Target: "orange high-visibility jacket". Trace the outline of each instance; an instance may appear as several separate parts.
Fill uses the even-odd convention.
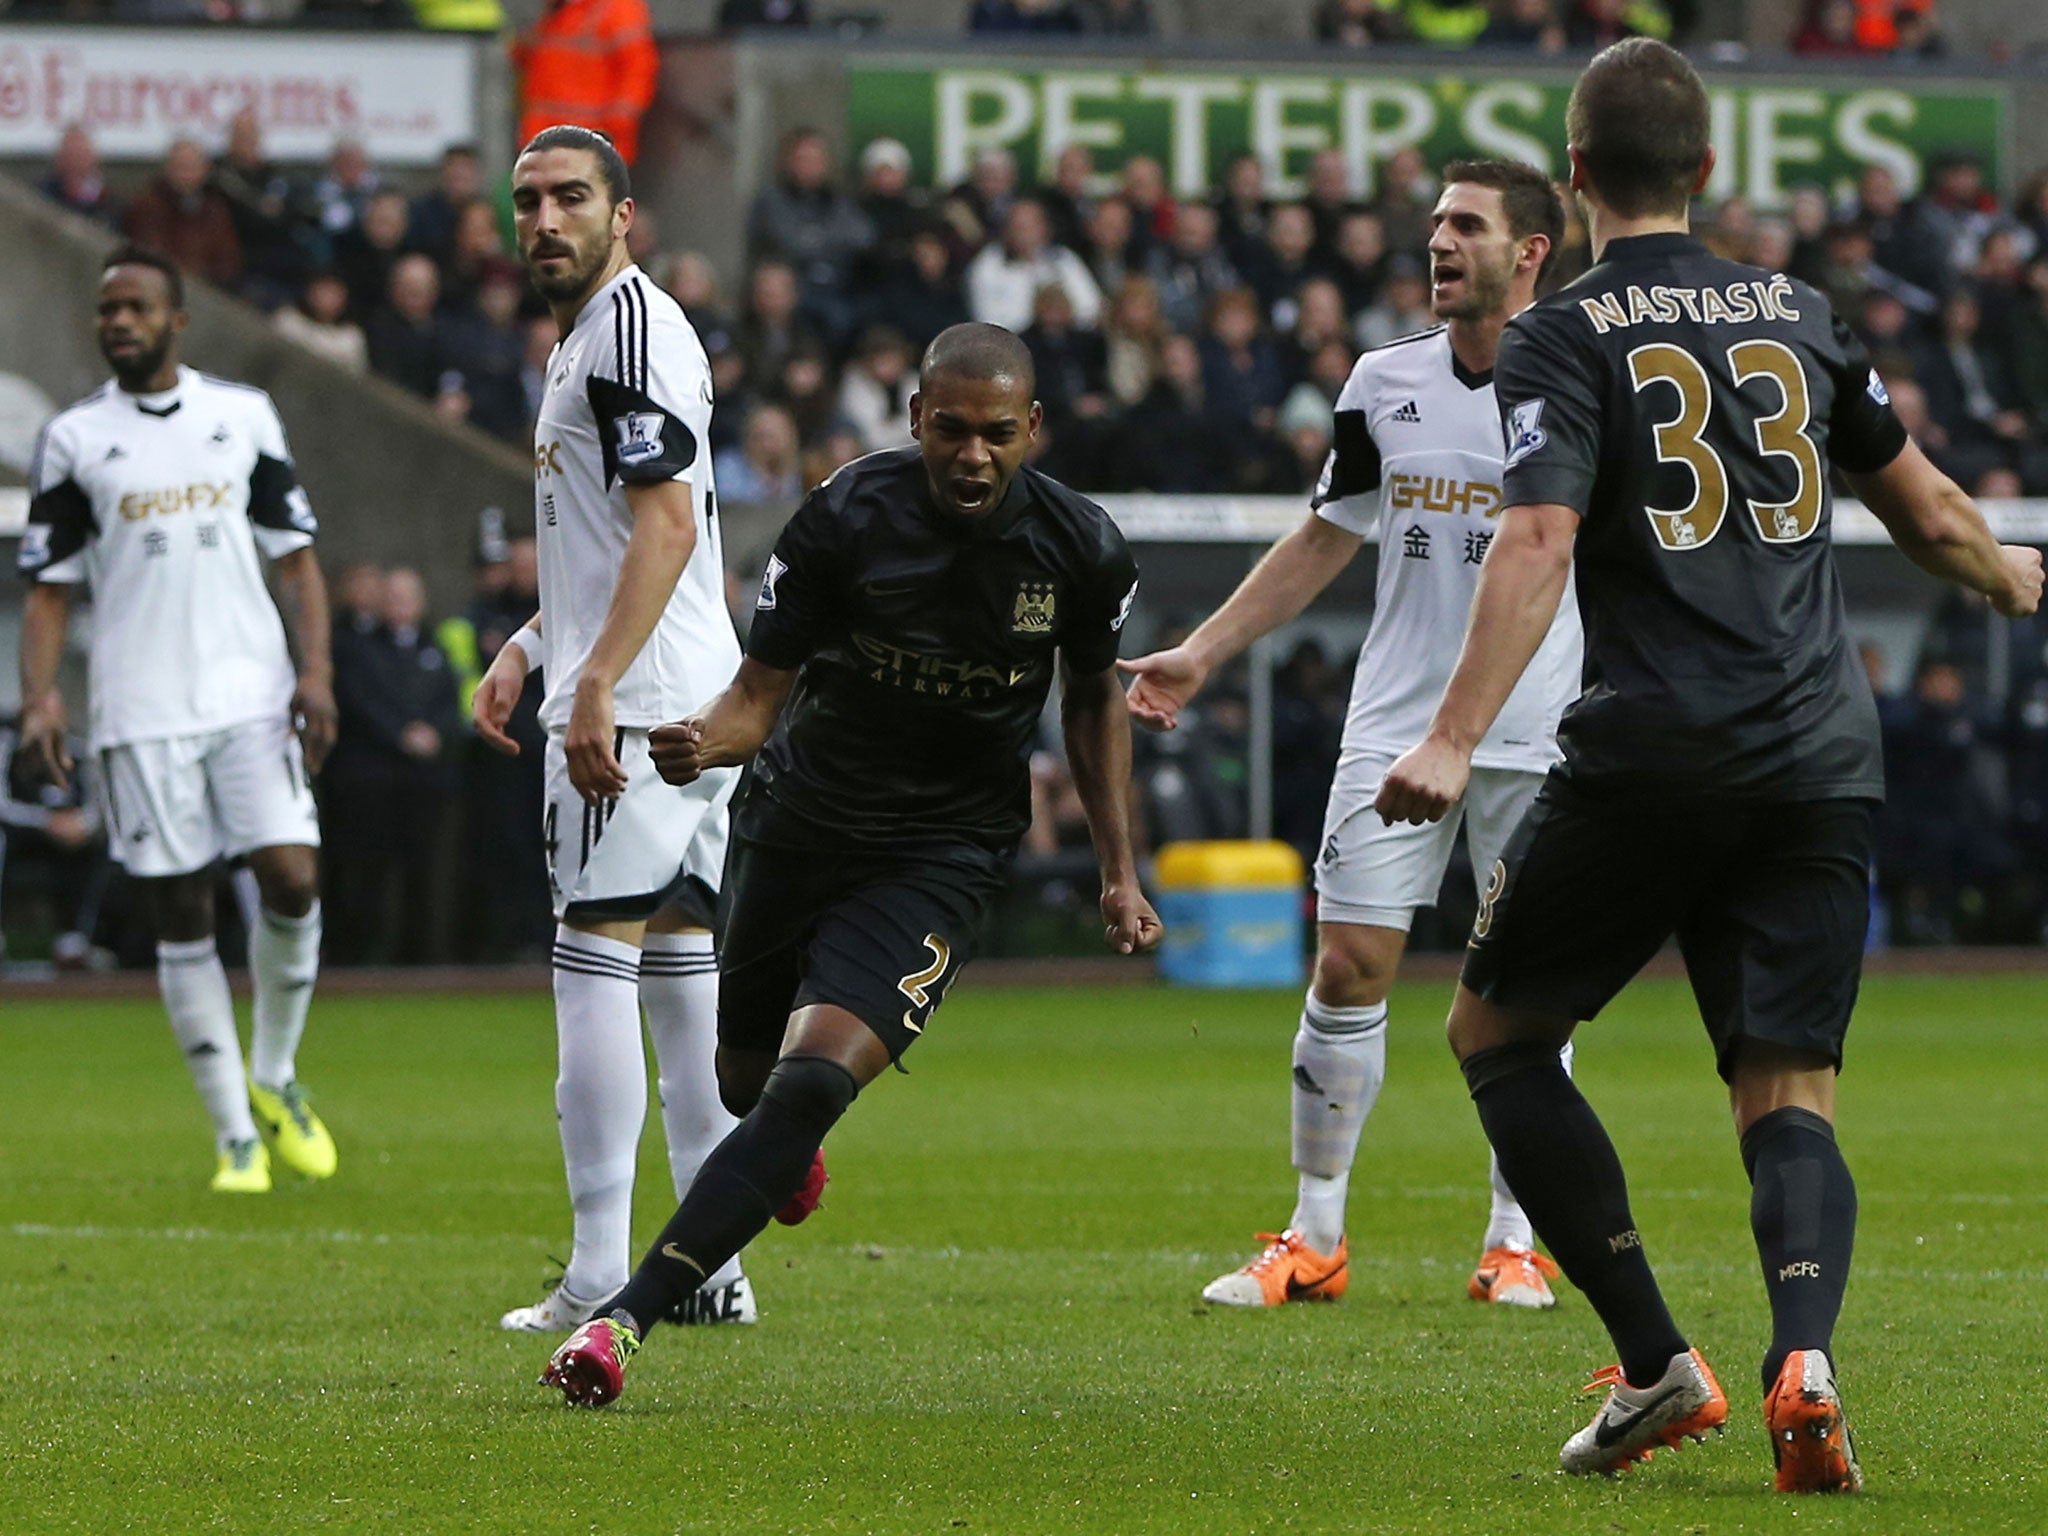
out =
[[[640,119],[655,93],[659,61],[646,0],[555,0],[531,29],[514,45],[513,58],[522,78],[520,145],[550,125],[574,123],[606,132],[627,162],[636,160]]]

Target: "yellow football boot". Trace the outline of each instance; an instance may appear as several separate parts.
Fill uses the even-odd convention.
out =
[[[258,1194],[271,1192],[272,1182],[268,1152],[260,1141],[252,1140],[231,1143],[219,1151],[217,1170],[211,1181],[211,1189],[216,1192],[236,1194]]]
[[[325,1179],[336,1171],[338,1160],[336,1148],[330,1133],[310,1106],[310,1094],[296,1081],[278,1090],[270,1090],[250,1081],[249,1098],[252,1114],[281,1161],[296,1173],[310,1179]]]

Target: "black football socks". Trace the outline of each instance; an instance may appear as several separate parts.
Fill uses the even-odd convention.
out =
[[[1515,1044],[1478,1051],[1461,1063],[1471,1094],[1506,1181],[1565,1275],[1583,1292],[1610,1333],[1629,1385],[1645,1388],[1660,1379],[1672,1356],[1689,1348],[1670,1315],[1646,1259],[1629,1207],[1624,1173],[1608,1134],[1565,1070],[1555,1046]]]
[[[852,1075],[836,1062],[817,1056],[789,1056],[776,1063],[754,1107],[705,1160],[682,1201],[626,1286],[598,1310],[627,1322],[641,1337],[765,1228],[774,1214],[801,1188],[825,1136],[850,1105],[858,1091]]]
[[[1831,1355],[1832,1331],[1841,1307],[1849,1273],[1857,1213],[1856,1187],[1827,1120],[1806,1109],[1786,1106],[1761,1117],[1741,1136],[1741,1153],[1753,1187],[1751,1221],[1773,1319],[1773,1339],[1761,1372],[1767,1393],[1789,1353],[1815,1348]]]

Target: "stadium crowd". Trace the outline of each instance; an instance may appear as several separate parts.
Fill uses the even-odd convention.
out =
[[[745,268],[729,287],[701,252],[662,249],[653,219],[642,221],[637,259],[682,302],[707,348],[719,397],[711,444],[722,501],[783,506],[854,455],[902,441],[918,352],[944,326],[972,317],[1016,328],[1033,352],[1047,418],[1040,467],[1082,490],[1304,495],[1328,455],[1334,399],[1360,351],[1431,324],[1423,253],[1437,176],[1417,149],[1395,151],[1361,198],[1334,150],[1310,158],[1302,198],[1273,198],[1256,157],[1233,160],[1209,197],[1174,198],[1158,161],[1136,155],[1104,179],[1084,146],[1068,146],[1043,184],[1029,185],[1009,152],[985,151],[959,186],[928,187],[904,144],[883,137],[855,147],[844,173],[821,132],[789,133],[747,219]],[[317,175],[300,179],[266,159],[257,123],[243,116],[217,151],[181,140],[137,196],[117,204],[83,130],[66,132],[43,185],[50,198],[171,254],[187,269],[269,311],[281,333],[346,368],[378,375],[507,442],[525,442],[555,330],[513,258],[474,150],[448,149],[428,184],[409,188],[343,141]],[[327,775],[331,875],[336,959],[482,958],[528,950],[547,933],[538,868],[512,872],[489,849],[532,844],[533,764],[506,770],[467,738],[465,696],[531,592],[530,559],[498,541],[467,607],[440,627],[411,572],[350,571],[336,585],[343,742]],[[1900,414],[1939,465],[1980,496],[2048,495],[2048,168],[2003,203],[1970,158],[1941,157],[1911,196],[1883,166],[1868,166],[1846,199],[1802,186],[1781,213],[1733,199],[1698,210],[1695,227],[1716,251],[1814,282],[1866,339]],[[1920,657],[1874,662],[1894,780],[1881,875],[1893,940],[2038,939],[2048,907],[2048,634],[2027,623],[1999,632],[1958,602],[1939,614]],[[1223,688],[1182,734],[1143,744],[1139,778],[1151,838],[1241,835],[1247,823],[1245,693]],[[1311,852],[1349,679],[1311,644],[1281,671],[1276,724],[1280,834]],[[433,903],[457,881],[534,893],[499,925],[455,934],[445,922],[384,923],[385,892]],[[87,807],[36,807],[10,796],[17,858],[63,865],[93,858]],[[1037,778],[1039,821],[1026,850],[1055,879],[1081,834],[1063,767],[1048,753]],[[418,822],[366,840],[351,810],[397,799]],[[1547,281],[1553,288],[1583,271],[1589,253],[1574,221]],[[60,904],[100,903],[100,885],[45,881]],[[976,10],[1045,16],[1066,6],[988,4]],[[1143,3],[1105,10],[1143,19]]]

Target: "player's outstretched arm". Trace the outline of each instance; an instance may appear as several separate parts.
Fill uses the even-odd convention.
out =
[[[538,613],[521,628],[514,632],[487,669],[472,697],[472,724],[480,739],[493,749],[509,756],[520,755],[520,745],[505,729],[523,693],[527,677],[537,662],[542,632],[542,615]]]
[[[624,491],[634,522],[607,613],[579,679],[563,744],[571,782],[588,804],[623,795],[627,779],[614,751],[613,688],[651,636],[696,546],[697,534],[691,487],[686,479],[627,485]]]
[[[312,548],[306,545],[277,559],[275,567],[282,606],[292,625],[298,664],[298,676],[291,706],[308,773],[318,773],[337,737],[338,723],[331,654],[331,616],[324,577]]]
[[[71,593],[68,584],[38,581],[29,590],[25,605],[20,647],[20,675],[22,706],[20,746],[56,786],[65,787],[73,764],[65,744],[67,723],[63,696],[55,684],[67,633]]]
[[[1106,924],[1105,941],[1121,954],[1149,951],[1163,936],[1163,925],[1140,888],[1131,832],[1131,760],[1130,713],[1113,667],[1091,674],[1076,674],[1061,657],[1061,717],[1065,750],[1089,828],[1101,875],[1101,910]]]
[[[2003,615],[2018,617],[2035,612],[2043,589],[2042,552],[2027,546],[2000,546],[1971,498],[1910,440],[1891,463],[1874,472],[1847,476],[1853,489],[1885,527],[1902,552],[1932,574],[1983,593]]]
[[[796,678],[796,671],[773,668],[751,657],[744,657],[732,682],[697,715],[656,729],[650,734],[650,757],[664,781],[677,785],[692,783],[705,769],[743,764],[751,759],[771,733]]]
[[[1179,711],[1194,697],[1217,666],[1224,665],[1254,641],[1298,616],[1355,555],[1362,542],[1361,537],[1315,514],[1275,544],[1226,601],[1180,645],[1115,665],[1133,677],[1127,698],[1129,714],[1148,730],[1165,731],[1175,728]]]
[[[1568,579],[1579,514],[1558,503],[1509,507],[1483,562],[1461,655],[1424,740],[1397,760],[1383,780],[1375,805],[1384,821],[1416,824],[1437,821],[1464,795],[1472,756],[1547,634]]]

